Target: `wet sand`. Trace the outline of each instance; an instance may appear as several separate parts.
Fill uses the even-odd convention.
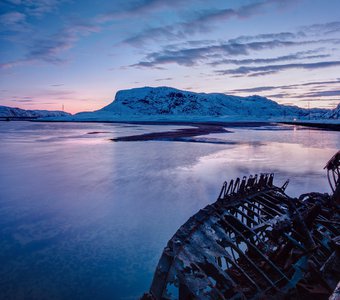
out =
[[[181,138],[193,137],[195,136],[206,135],[212,133],[226,133],[231,131],[226,130],[223,126],[215,125],[197,125],[191,124],[191,126],[196,126],[193,128],[186,128],[170,131],[159,132],[155,132],[137,135],[119,137],[110,140],[117,142],[122,141],[137,141],[160,140],[175,140]]]

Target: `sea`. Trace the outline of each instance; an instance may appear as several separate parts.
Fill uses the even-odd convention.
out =
[[[274,182],[278,187],[291,180],[285,192],[293,198],[308,192],[330,193],[324,165],[340,148],[340,132],[287,125],[274,124],[226,126],[227,132],[185,138],[181,140],[161,140],[114,142],[113,138],[192,127],[194,125],[162,125],[103,123],[79,123],[10,121],[0,123],[0,299],[71,299],[75,300],[100,299],[137,299],[149,289],[155,269],[163,249],[167,242],[181,225],[201,208],[216,201],[224,181],[259,173],[275,173]]]

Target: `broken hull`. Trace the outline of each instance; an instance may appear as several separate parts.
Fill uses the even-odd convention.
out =
[[[313,193],[302,195],[298,199],[289,197],[285,192],[288,181],[280,188],[273,184],[274,174],[261,174],[224,184],[217,201],[201,210],[189,219],[175,234],[169,241],[163,252],[155,272],[149,293],[144,295],[142,299],[261,299],[265,298],[300,299],[315,297],[326,300],[331,295],[340,279],[339,253],[340,241],[340,227],[339,204],[336,198],[327,194]],[[331,172],[339,169],[339,158],[332,167],[327,170]],[[335,174],[335,185],[336,189],[340,178]]]

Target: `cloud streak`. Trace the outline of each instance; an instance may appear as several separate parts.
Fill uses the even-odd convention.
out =
[[[27,52],[23,58],[12,61],[5,63],[0,64],[0,69],[9,69],[15,67],[33,63],[38,61],[42,61],[54,64],[59,64],[64,63],[68,60],[61,56],[62,53],[73,47],[80,38],[101,30],[100,26],[84,23],[73,23],[75,24],[70,24],[55,34],[53,34],[44,38],[34,38],[29,41]]]
[[[318,35],[322,34],[323,35],[327,34],[331,34],[335,33],[340,32],[340,22],[336,21],[337,22],[332,22],[320,24],[315,24],[307,26],[303,26],[301,29],[302,31]]]
[[[340,79],[336,80],[322,81],[319,81],[296,84],[287,85],[269,86],[261,86],[252,88],[236,89],[232,90],[232,92],[237,92],[235,93],[242,92],[251,92],[249,93],[255,92],[270,91],[280,89],[289,89],[310,86],[315,86],[320,85],[324,86],[329,85],[340,85]]]
[[[103,23],[113,21],[124,18],[137,16],[140,18],[150,14],[151,13],[163,9],[167,9],[171,8],[176,10],[180,8],[185,5],[190,5],[190,2],[199,2],[203,0],[174,0],[170,1],[166,0],[140,0],[138,1],[123,1],[120,3],[114,5],[115,7],[111,11],[98,15],[94,20],[99,23]]]
[[[129,8],[124,11],[126,13],[133,13],[133,14],[153,11],[162,8],[171,7],[175,7],[181,4],[187,4],[188,0],[174,0],[170,1],[166,0],[139,0],[141,1],[133,2],[132,4]],[[193,0],[189,1],[190,2],[194,2]]]
[[[241,55],[249,55],[251,51],[259,51],[284,47],[288,47],[318,44],[324,42],[334,42],[338,40],[320,40],[298,41],[286,41],[278,40],[258,41],[246,43],[237,43],[229,42],[199,47],[185,48],[177,50],[170,50],[166,49],[158,52],[154,52],[147,55],[144,60],[131,66],[134,67],[154,67],[165,64],[173,63],[185,66],[192,66],[206,61],[216,56],[227,56],[229,57]],[[229,70],[225,71],[225,74],[246,74],[248,69],[245,67],[243,73],[242,72],[243,68],[239,68],[238,70]],[[247,63],[252,63],[249,59]],[[232,61],[235,63],[238,61],[234,60]],[[263,72],[271,70],[263,70]],[[222,73],[222,70],[217,73]],[[279,60],[282,60],[282,56]],[[285,57],[286,61],[287,57]]]
[[[307,54],[319,52],[317,51],[319,50],[316,50],[312,51],[308,51],[298,52],[293,54],[276,57],[271,58],[245,59],[240,60],[234,59],[224,59],[216,61],[209,63],[209,65],[214,66],[225,64],[245,65],[258,64],[263,64],[280,62],[284,61],[288,61],[305,59],[326,58],[331,56],[329,54],[309,55]]]
[[[232,75],[241,76],[239,75],[246,76],[260,76],[270,74],[274,74],[283,71],[293,69],[308,69],[308,70],[340,66],[340,61],[322,61],[324,62],[308,63],[296,63],[288,64],[274,65],[270,65],[255,67],[241,67],[234,69],[224,70],[220,70],[214,71],[220,75],[228,75],[226,74]]]
[[[308,93],[297,96],[294,97],[296,98],[318,98],[325,97],[340,96],[340,90],[324,90],[322,91],[312,92],[308,92]]]
[[[167,81],[173,80],[173,78],[171,77],[166,77],[168,78],[163,78],[155,79],[156,82]]]
[[[26,15],[20,12],[7,12],[7,13],[0,15],[0,31],[26,31],[27,29]]]
[[[43,39],[35,40],[30,47],[30,50],[26,58],[27,61],[33,61],[40,60],[56,64],[64,62],[65,60],[64,58],[60,58],[59,55],[62,52],[72,47],[76,40],[74,36],[70,35],[61,36],[59,35],[55,35],[49,38]]]
[[[36,17],[40,17],[46,14],[55,10],[60,4],[64,2],[63,0],[33,0],[35,1],[29,0],[14,0],[10,1],[7,1],[23,10],[25,14]]]
[[[231,19],[245,19],[253,17],[253,16],[265,13],[268,8],[273,6],[277,9],[282,8],[283,2],[279,0],[267,0],[265,1],[260,1],[247,5],[242,6],[236,9],[231,8],[203,10],[197,12],[195,16],[181,22],[174,24],[152,28],[148,28],[141,32],[124,40],[123,43],[129,44],[135,46],[139,46],[144,45],[151,41],[170,40],[178,40],[189,36],[195,33],[205,31],[211,31],[213,26],[217,23],[225,22]],[[290,33],[285,33],[278,38],[291,38],[296,35]],[[164,4],[162,0],[156,1],[144,1],[153,3]],[[296,1],[285,1],[285,5],[296,3]],[[183,2],[178,0],[176,1],[166,1],[170,3]],[[274,38],[264,36],[259,36],[256,38]]]

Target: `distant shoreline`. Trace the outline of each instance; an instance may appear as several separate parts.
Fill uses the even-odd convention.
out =
[[[131,120],[132,121],[124,120],[119,120],[115,121],[111,120],[110,121],[106,120],[101,121],[97,120],[80,120],[82,121],[74,120],[52,120],[32,118],[25,118],[13,117],[15,118],[10,117],[10,120],[6,120],[6,117],[0,117],[0,121],[24,121],[48,123],[104,123],[125,124],[129,124],[152,125],[182,125],[186,126],[195,125],[195,126],[200,125],[209,125],[224,126],[226,125],[234,127],[254,127],[254,126],[258,127],[268,125],[274,125],[279,123],[277,122],[253,121],[232,121],[228,122],[224,121],[171,121],[167,120],[163,121],[153,121]]]
[[[278,124],[282,124],[293,125],[309,127],[317,128],[322,129],[326,129],[336,131],[340,131],[340,123],[338,124],[327,123],[323,123],[305,122],[294,121],[292,122],[278,122]]]
[[[34,118],[7,117],[6,117],[0,117],[0,121],[6,122],[11,121],[24,121],[35,122],[58,123],[101,123],[126,124],[149,125],[172,125],[195,126],[199,126],[210,125],[230,127],[258,127],[271,125],[275,126],[280,124],[301,126],[306,127],[336,131],[340,131],[340,124],[332,123],[306,122],[304,121],[262,121],[200,121],[171,121],[167,120],[163,121],[149,121],[135,120],[129,121],[125,120],[113,121],[83,120],[82,121],[68,120],[41,120]]]

